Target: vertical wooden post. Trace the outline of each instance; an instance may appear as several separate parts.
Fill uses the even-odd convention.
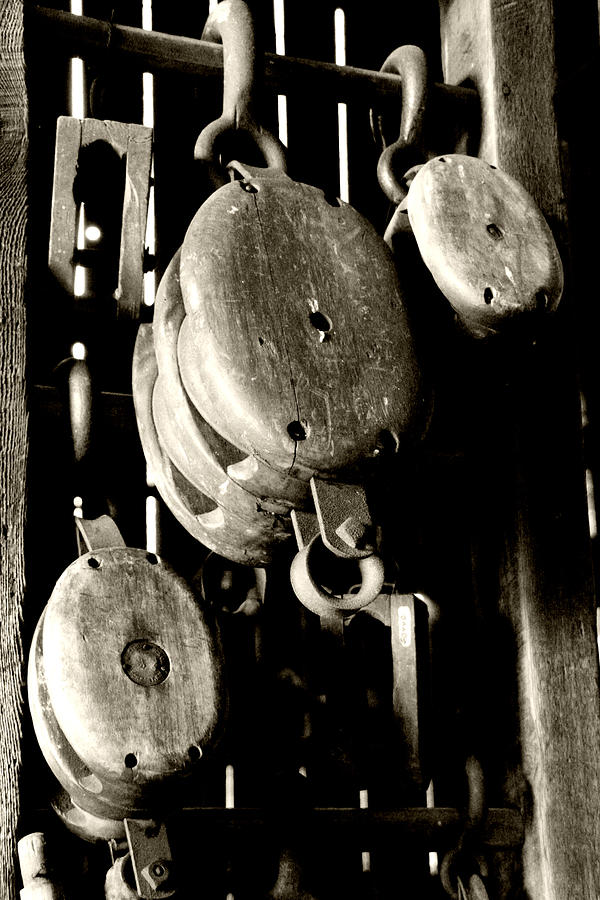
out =
[[[585,496],[575,350],[577,297],[567,290],[553,327],[514,365],[514,360],[497,353],[493,363],[480,348],[480,368],[465,379],[474,426],[470,439],[472,477],[482,501],[473,500],[473,526],[477,552],[473,576],[483,606],[512,633],[518,700],[518,764],[513,770],[506,798],[522,805],[528,823],[523,858],[525,889],[530,900],[600,897],[600,710],[594,600]],[[481,92],[483,125],[480,156],[518,178],[534,196],[554,230],[569,275],[568,221],[555,105],[557,82],[554,23],[558,0],[440,0],[444,79],[455,84],[471,81]]]
[[[21,754],[22,667],[23,659],[20,631],[24,583],[24,553],[23,549],[27,447],[27,420],[25,398],[25,306],[24,302],[27,147],[27,113],[23,45],[23,0],[0,0],[0,360],[0,708],[2,715],[0,732],[0,896],[9,898],[15,895],[16,830],[19,807],[18,782]]]

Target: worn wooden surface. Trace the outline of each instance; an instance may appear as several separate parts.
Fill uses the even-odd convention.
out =
[[[234,444],[279,470],[305,478],[317,473],[331,474],[354,469],[360,461],[375,456],[381,431],[390,432],[401,447],[421,437],[427,406],[402,292],[386,247],[367,221],[346,205],[327,201],[321,192],[276,174],[254,177],[249,191],[239,181],[222,188],[203,205],[186,233],[181,256],[181,287],[187,315],[180,329],[179,366],[187,393],[212,426]],[[201,408],[204,392],[213,399],[210,410]]]
[[[85,822],[88,815],[86,835],[92,839],[120,839],[124,837],[123,816],[135,814],[141,810],[147,812],[140,800],[140,792],[137,785],[125,782],[114,785],[101,779],[89,768],[70,744],[55,715],[49,695],[43,657],[43,636],[44,612],[35,631],[29,658],[28,675],[28,699],[31,716],[37,740],[46,763],[59,783],[54,785],[51,802],[63,820],[72,821],[71,807],[75,804],[82,814],[80,819]]]
[[[600,891],[598,791],[600,784],[600,719],[594,597],[592,590],[575,356],[577,298],[566,293],[553,328],[539,338],[536,348],[479,356],[460,382],[473,424],[468,446],[473,495],[481,498],[473,506],[473,544],[475,580],[481,606],[495,626],[497,649],[516,666],[514,694],[510,666],[504,669],[504,692],[513,698],[516,715],[495,715],[504,724],[494,751],[494,724],[485,716],[490,767],[497,779],[505,765],[506,795],[529,813],[524,860],[524,890],[531,900],[596,897]],[[479,156],[519,179],[536,200],[552,227],[568,271],[567,210],[559,140],[561,124],[554,101],[557,82],[554,18],[558,5],[548,0],[515,4],[458,0],[441,4],[445,79],[458,84],[469,78],[482,93],[483,131]],[[484,698],[499,692],[498,676],[479,658]]]
[[[236,513],[256,511],[258,497],[264,510],[285,514],[289,512],[290,503],[304,505],[309,491],[307,483],[276,472],[257,460],[248,457],[216,432],[200,414],[186,393],[179,369],[177,345],[180,328],[185,316],[180,284],[180,251],[169,264],[157,293],[153,321],[154,344],[159,374],[153,391],[153,418],[161,444],[182,474],[199,490]],[[203,391],[202,408],[208,407],[210,397]],[[197,383],[197,392],[204,387]]]
[[[267,81],[274,90],[298,95],[306,91],[318,90],[329,97],[369,103],[376,98],[393,99],[399,88],[398,78],[368,68],[341,67],[325,59],[324,64],[316,62],[316,58],[301,59],[291,50],[284,58],[267,51],[265,70]],[[160,25],[155,32],[145,33],[141,29],[115,23],[112,27],[113,51],[117,62],[152,72],[171,71],[197,77],[218,77],[222,69],[223,47],[177,33],[159,33]],[[51,35],[58,45],[73,53],[83,53],[88,58],[103,58],[111,28],[107,22],[39,6],[32,8],[30,21],[39,34]],[[439,84],[433,89],[445,98],[449,97],[454,110],[472,111],[477,101],[470,89],[457,89]],[[295,11],[293,6],[287,11],[288,33],[293,33]],[[333,16],[331,16],[331,34],[324,34],[319,43],[327,39],[333,58]],[[196,18],[199,34],[202,29],[202,16]],[[158,15],[163,18],[166,12],[159,8]],[[270,13],[266,3],[262,12]]]
[[[263,566],[270,562],[278,546],[289,541],[291,532],[284,518],[255,508],[244,517],[218,504],[216,500],[199,491],[178,469],[160,443],[152,413],[152,401],[158,373],[151,326],[140,327],[135,347],[133,367],[134,398],[140,438],[152,478],[165,502],[175,517],[192,536],[207,547],[235,562],[255,566]]]
[[[23,48],[23,6],[20,0],[3,0],[0,4],[0,145],[0,313],[1,331],[0,354],[0,557],[0,707],[3,711],[0,738],[0,894],[7,898],[14,896],[15,882],[14,876],[17,819],[19,811],[19,778],[22,755],[21,744],[22,673],[23,655],[21,636],[21,621],[24,590],[24,534],[27,451],[27,418],[25,400],[25,305],[24,290],[26,270],[25,241],[27,187],[27,105]]]
[[[519,183],[485,161],[460,154],[447,154],[431,160],[419,171],[411,184],[407,199],[408,217],[422,257],[437,284],[471,335],[482,338],[511,329],[527,328],[534,333],[544,315],[556,309],[563,290],[563,268],[551,231],[534,201]]]
[[[178,469],[197,489],[237,515],[245,513],[254,516],[257,511],[257,497],[263,510],[281,514],[290,514],[285,488],[295,480],[284,478],[281,491],[276,488],[277,474],[273,473],[274,488],[267,494],[249,490],[229,475],[229,467],[246,459],[245,454],[221,437],[198,412],[185,391],[179,370],[177,347],[179,331],[185,315],[179,280],[180,253],[176,253],[161,281],[156,301],[153,322],[154,343],[159,374],[153,392],[153,419],[161,444]],[[307,484],[299,483],[292,499],[307,495]]]
[[[41,635],[43,667],[48,698],[57,721],[71,747],[90,770],[86,786],[95,793],[106,793],[108,798],[119,797],[121,786],[124,794],[137,794],[143,807],[149,789],[193,768],[210,749],[217,735],[224,708],[221,662],[214,634],[187,585],[155,556],[128,548],[104,549],[82,556],[69,567],[58,582],[47,607]],[[89,779],[95,777],[96,787],[89,787]]]

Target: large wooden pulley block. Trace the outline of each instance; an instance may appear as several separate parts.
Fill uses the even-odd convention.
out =
[[[425,418],[423,388],[400,284],[390,252],[370,224],[348,204],[328,201],[320,190],[293,181],[281,172],[238,167],[244,179],[223,186],[206,201],[195,216],[184,239],[180,267],[182,296],[186,314],[178,335],[178,361],[184,387],[195,407],[216,431],[241,450],[278,471],[307,481],[311,476],[335,477],[354,470],[359,462],[375,455],[382,430],[391,432],[400,444],[421,434]]]
[[[152,813],[157,805],[168,803],[187,778],[200,770],[203,755],[216,741],[224,707],[220,656],[216,639],[188,586],[158,558],[139,549],[114,548],[93,551],[77,559],[60,577],[36,631],[29,666],[29,691],[32,716],[38,739],[47,761],[74,803],[89,815],[110,820]]]

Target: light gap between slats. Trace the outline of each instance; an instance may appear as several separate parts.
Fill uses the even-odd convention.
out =
[[[85,73],[83,59],[79,57],[73,57],[70,61],[70,115],[75,118],[84,119],[86,112]],[[87,279],[84,267],[77,265],[74,272],[73,292],[75,297],[85,296]],[[77,249],[85,249],[85,211],[83,202],[78,211]],[[81,16],[83,12],[83,5],[82,0],[71,0],[70,9],[72,14]]]
[[[347,116],[347,104],[338,102],[338,132],[340,199],[349,203],[348,139]],[[346,38],[345,15],[344,10],[338,6],[334,13],[334,28],[335,64],[342,66],[346,66]]]
[[[150,494],[145,499],[146,550],[159,556],[161,550],[160,531],[160,506],[157,496]],[[154,256],[156,252],[156,239],[154,181],[154,159],[152,159],[151,170],[151,184],[149,192],[145,244],[148,256]],[[142,76],[142,124],[147,127],[154,128],[154,79],[152,73],[144,72]],[[144,282],[143,299],[146,306],[153,306],[156,292],[156,271],[152,269],[144,273]],[[148,31],[153,31],[152,0],[142,0],[142,29]],[[147,487],[154,488],[154,477],[147,467],[146,474]]]
[[[70,115],[75,118],[84,119],[86,112],[85,73],[83,59],[79,57],[73,57],[70,61]],[[93,243],[101,237],[98,229],[91,226],[87,229],[85,223],[85,208],[83,203],[79,206],[78,215],[77,237],[76,241],[78,249],[85,249],[86,238]],[[87,283],[85,267],[76,264],[74,271],[73,292],[75,297],[81,297],[85,295]],[[71,356],[77,360],[84,360],[87,355],[87,349],[82,342],[76,341],[71,347]],[[76,495],[73,499],[73,517],[83,518],[83,499]],[[82,0],[71,0],[70,8],[73,15],[83,15]]]
[[[275,33],[275,46],[276,54],[281,55],[285,55],[285,21],[284,0],[273,0],[274,21]],[[287,148],[288,144],[287,109],[287,96],[279,94],[277,98],[278,132],[279,139]]]
[[[152,73],[144,72],[142,76],[142,124],[147,127],[154,128],[154,78]],[[151,184],[149,192],[147,222],[145,240],[148,258],[153,257],[156,251],[155,209],[154,194],[154,160],[152,160],[151,173]],[[153,307],[156,291],[156,276],[155,269],[144,272],[144,305]],[[152,0],[142,0],[142,29],[146,31],[153,31]]]

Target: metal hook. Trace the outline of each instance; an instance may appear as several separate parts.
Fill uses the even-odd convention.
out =
[[[440,880],[445,891],[453,900],[457,900],[460,896],[459,889],[454,884],[457,874],[456,869],[465,858],[479,865],[474,849],[481,834],[487,814],[487,806],[485,792],[485,781],[482,767],[479,760],[470,755],[465,762],[465,768],[468,785],[468,803],[466,817],[462,833],[456,846],[445,854],[440,867]],[[471,873],[474,871],[471,865]]]
[[[254,25],[250,11],[243,0],[222,0],[209,15],[201,40],[217,42],[221,41],[223,45],[224,86],[222,115],[203,129],[196,142],[194,153],[195,159],[210,164],[213,169],[213,180],[220,185],[228,181],[224,170],[230,161],[243,155],[234,151],[233,142],[229,147],[228,158],[221,158],[220,148],[224,150],[226,137],[233,135],[235,143],[243,135],[256,147],[268,166],[286,171],[286,159],[285,148],[275,136],[261,125],[256,114],[259,73],[255,40]]]
[[[423,133],[428,91],[428,77],[426,56],[419,47],[412,45],[405,45],[392,52],[381,67],[381,71],[400,75],[402,82],[402,106],[400,131],[398,139],[386,147],[383,135],[381,117],[372,115],[373,130],[376,138],[385,147],[378,161],[377,174],[380,185],[387,197],[397,206],[407,194],[407,189],[396,173],[404,172],[423,157]]]

